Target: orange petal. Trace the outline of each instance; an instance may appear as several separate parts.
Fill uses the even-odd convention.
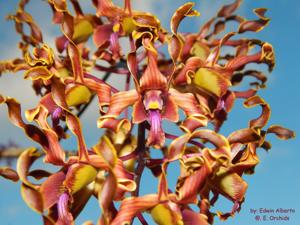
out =
[[[67,113],[66,116],[66,123],[71,132],[76,136],[78,144],[78,148],[79,160],[88,160],[88,151],[85,142],[82,132],[80,121],[78,117],[70,113]]]
[[[40,187],[40,192],[43,198],[44,209],[46,210],[53,206],[55,204],[56,204],[60,196],[64,190],[63,185],[66,175],[65,176],[64,172],[60,171],[52,175],[46,179]]]
[[[209,225],[208,221],[207,220],[207,216],[206,216],[203,214],[194,212],[194,211],[188,209],[184,209],[182,212],[182,214],[184,225]]]
[[[183,184],[179,185],[177,183],[176,191],[177,197],[177,201],[183,204],[194,203],[195,203],[196,197],[201,188],[202,187],[203,187],[207,178],[211,171],[210,170],[206,165],[203,165],[203,166],[191,175],[189,176],[185,179]]]
[[[200,114],[198,115],[189,116],[180,124],[180,128],[184,131],[189,133],[194,131],[198,128],[207,126],[208,120],[208,118],[207,117]]]
[[[98,129],[99,128],[106,128],[110,129],[116,133],[120,131],[121,128],[125,129],[125,131],[126,133],[130,131],[131,127],[131,124],[129,120],[127,119],[118,120],[113,118],[99,118],[97,122]]]
[[[97,27],[96,26],[93,36],[94,45],[95,44],[97,48],[102,47],[105,43],[109,42],[110,38],[111,33],[112,35],[113,29],[113,24],[103,24],[105,25],[101,25]]]
[[[193,94],[189,93],[182,93],[172,88],[170,88],[169,91],[169,98],[173,100],[177,106],[181,108],[185,113],[187,116],[192,115],[198,114],[202,114],[203,112],[196,100]]]
[[[113,0],[95,0],[94,3],[95,5],[96,3],[97,11],[97,15],[100,16],[104,16],[112,19],[118,16],[123,16],[124,14],[124,10],[114,4],[112,1]]]
[[[141,197],[133,197],[125,198],[121,203],[120,209],[117,215],[112,222],[111,225],[116,225],[130,223],[135,215],[139,212],[141,212],[153,207],[154,206],[159,202],[158,197],[155,193],[150,195],[145,195]]]
[[[133,106],[132,119],[133,123],[137,124],[142,122],[146,120],[147,118],[147,117],[144,105],[142,101],[140,100],[138,100]]]
[[[111,223],[110,218],[111,220],[110,211],[110,206],[113,201],[117,187],[117,182],[116,178],[113,173],[109,172],[108,176],[107,176],[101,189],[98,195],[98,199],[102,210],[104,221],[105,224],[109,224]]]
[[[148,90],[165,90],[167,87],[167,80],[165,76],[160,72],[157,63],[157,53],[151,52],[153,51],[148,50],[148,64],[146,69],[139,81],[141,90],[143,91]]]
[[[163,108],[162,118],[170,121],[175,123],[178,122],[179,118],[178,108],[174,100],[172,100],[172,98],[167,97],[164,104],[164,110]]]
[[[129,91],[124,91],[113,94],[111,98],[108,112],[103,116],[99,119],[110,118],[115,118],[119,116],[123,110],[132,105],[139,99],[139,96],[136,90],[131,90]]]
[[[41,194],[35,189],[23,183],[21,186],[21,193],[22,197],[28,206],[33,210],[41,214],[43,211],[43,200]]]

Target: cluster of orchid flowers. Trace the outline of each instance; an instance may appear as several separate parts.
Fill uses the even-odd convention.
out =
[[[25,131],[26,135],[41,146],[42,151],[35,148],[29,148],[19,156],[16,170],[3,166],[0,171],[2,176],[15,181],[22,180],[21,193],[27,205],[42,216],[44,224],[72,225],[91,197],[98,198],[102,214],[96,224],[126,225],[131,223],[136,216],[142,224],[148,224],[143,213],[149,213],[157,224],[212,225],[215,217],[226,219],[241,209],[247,186],[241,175],[252,173],[259,162],[257,148],[269,149],[271,145],[266,139],[267,134],[273,133],[282,139],[294,138],[294,132],[277,125],[265,128],[270,115],[270,107],[256,92],[264,86],[267,79],[262,72],[245,68],[249,63],[266,64],[271,72],[274,65],[274,53],[271,44],[255,39],[237,39],[236,36],[245,32],[259,32],[269,23],[269,18],[265,17],[266,8],[254,9],[258,19],[248,20],[234,13],[242,0],[226,5],[196,33],[180,33],[177,28],[185,17],[200,16],[199,12],[193,9],[194,3],[189,2],[178,8],[171,18],[170,32],[162,27],[157,17],[149,13],[133,11],[130,0],[124,0],[124,8],[117,6],[110,0],[92,0],[96,10],[96,15],[84,14],[77,0],[47,0],[53,11],[53,23],[61,26],[62,35],[56,39],[56,50],[51,49],[43,40],[42,32],[25,8],[29,0],[21,0],[17,12],[7,18],[15,22],[16,30],[21,36],[20,48],[24,57],[1,62],[0,73],[24,71],[24,79],[31,79],[34,90],[41,99],[36,107],[25,111],[26,122],[22,117],[21,106],[15,99],[0,95],[0,104],[7,104],[10,121]],[[218,132],[237,99],[245,99],[244,107],[262,107],[261,116],[250,121],[248,127],[232,132],[227,138]],[[85,142],[78,113],[92,101],[94,96],[98,99],[99,114],[98,127],[106,130],[95,146],[88,147]],[[140,179],[144,169],[149,169],[158,181],[158,188],[152,193],[139,197]],[[210,211],[220,194],[233,202],[232,211],[225,213]],[[176,161],[180,161],[180,172],[176,187],[168,187],[168,165]],[[60,141],[69,137],[68,129],[75,135],[78,145],[77,153],[69,154],[62,147]],[[42,156],[44,162],[58,166],[57,172],[51,173],[43,169],[31,170],[32,164]],[[126,75],[125,89],[121,91],[106,82],[106,77]],[[176,136],[162,129],[162,119],[174,124],[182,130],[182,136]],[[247,90],[232,90],[248,76],[256,79]],[[226,24],[230,21],[238,25],[237,31],[219,35],[226,31]],[[125,54],[119,39],[126,39],[130,50]],[[152,158],[149,151],[162,151],[163,158]],[[92,53],[87,44],[91,37],[96,50]],[[225,55],[221,52],[223,45],[232,49]],[[159,49],[167,44],[169,57]],[[26,33],[24,26],[30,27],[30,34]],[[130,90],[130,82],[134,82],[134,88]],[[137,132],[132,131],[134,126],[138,126]],[[88,220],[85,225],[94,224]],[[71,5],[75,14],[70,13]],[[120,207],[116,207],[116,202],[120,202]],[[37,182],[44,177],[43,183]],[[104,72],[108,76],[101,78]],[[127,110],[132,106],[132,111]]]

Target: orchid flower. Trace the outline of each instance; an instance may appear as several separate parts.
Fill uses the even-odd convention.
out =
[[[194,118],[194,120],[190,120],[186,126],[206,126],[206,118],[203,116],[201,108],[197,106],[196,99],[190,94],[181,93],[174,89],[169,87],[170,83],[165,75],[160,72],[157,63],[157,54],[149,40],[145,39],[145,44],[149,46],[146,47],[148,62],[147,67],[139,80],[136,78],[136,90],[133,90],[117,93],[112,96],[108,111],[104,116],[100,117],[98,123],[98,127],[111,127],[115,118],[119,116],[124,109],[131,105],[133,106],[132,118],[132,122],[137,124],[147,120],[150,126],[150,130],[147,140],[147,145],[159,148],[164,144],[165,136],[162,127],[162,119],[166,119],[175,123],[179,120],[178,108],[183,109],[188,118]],[[118,130],[118,124],[129,122],[125,120],[122,120],[112,128]]]

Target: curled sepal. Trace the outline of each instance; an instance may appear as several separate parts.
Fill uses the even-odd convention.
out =
[[[223,6],[219,11],[217,15],[219,17],[228,17],[232,15],[233,14],[235,10],[237,10],[242,2],[242,0],[235,0],[233,3],[226,5]]]
[[[113,219],[113,215],[112,217],[113,212],[111,211],[111,207],[110,207],[113,202],[114,197],[116,192],[117,186],[117,179],[114,174],[110,171],[109,171],[102,186],[100,192],[99,190],[98,197],[99,203],[103,213],[102,219],[104,222],[104,224],[111,224],[111,220]]]
[[[295,138],[296,135],[295,132],[289,129],[276,125],[274,125],[270,126],[267,130],[267,133],[273,133],[279,138],[283,140],[286,140],[291,138]]]
[[[7,103],[6,104],[8,108],[8,112],[10,121],[16,126],[17,126],[23,129],[28,136],[30,138],[36,142],[40,144],[47,153],[55,158],[56,158],[56,153],[49,150],[49,143],[47,137],[42,131],[42,130],[35,126],[30,124],[26,124],[23,120],[21,116],[21,107],[19,103],[14,99],[8,97],[6,98],[0,95],[0,104],[5,103]],[[57,158],[61,158],[57,161],[61,161],[63,155],[61,151],[58,155],[61,155]]]
[[[7,18],[11,20],[14,20],[16,28],[16,30],[20,35],[21,36],[23,41],[27,44],[30,44],[34,46],[38,45],[38,44],[43,42],[42,32],[41,31],[29,13],[25,12],[24,9],[20,8],[19,8],[15,15],[9,15]],[[30,35],[29,35],[25,33],[25,29],[23,27],[24,24],[27,24],[29,27],[30,31]]]
[[[264,127],[267,123],[270,117],[271,111],[270,106],[260,97],[256,95],[247,99],[244,103],[244,106],[248,108],[251,108],[255,106],[259,105],[262,107],[262,111],[261,115],[257,118],[250,121],[249,123],[249,127],[252,128],[260,128]]]
[[[196,70],[200,67],[204,65],[204,61],[199,57],[192,57],[188,58],[184,66],[175,77],[172,82],[176,85],[183,85],[190,84],[192,81],[192,77],[193,79]]]
[[[174,63],[180,58],[182,50],[183,44],[182,40],[178,37],[180,36],[174,34],[174,35],[171,36],[169,40],[168,49],[170,55]]]
[[[17,172],[19,176],[21,181],[28,186],[34,188],[38,187],[29,181],[27,177],[29,173],[29,170],[31,166],[41,155],[36,148],[29,148],[22,152],[22,153],[19,157],[17,163]]]
[[[117,179],[117,184],[118,188],[115,195],[115,199],[113,200],[121,200],[126,192],[133,192],[136,188],[136,184],[134,180],[134,174],[126,170],[121,160],[119,158],[116,165],[116,166],[113,171]]]
[[[209,150],[209,153],[213,158],[218,159],[219,159],[225,162],[230,159],[231,154],[230,153],[230,146],[228,140],[222,135],[210,130],[206,129],[204,130],[199,130],[192,133],[191,138],[191,139],[196,138],[200,138],[200,139],[205,141],[206,143],[207,141],[209,142],[215,146],[215,149],[213,150]]]
[[[267,10],[266,8],[258,8],[253,10],[253,12],[260,18],[257,20],[247,20],[241,23],[238,29],[239,34],[240,33],[243,33],[247,31],[258,32],[264,28],[266,26],[267,26],[270,20],[269,18],[265,17],[265,14]]]
[[[49,71],[45,66],[36,66],[26,71],[24,75],[24,79],[30,79],[34,81],[37,80],[41,80],[46,81],[50,79],[54,74]]]
[[[78,148],[79,160],[88,160],[88,151],[85,142],[82,132],[82,130],[79,118],[76,116],[70,113],[67,113],[66,116],[66,123],[68,127],[76,137],[77,139],[78,144]]]
[[[145,195],[141,197],[133,197],[125,198],[121,203],[120,209],[118,213],[112,222],[111,225],[129,225],[131,222],[134,216],[139,212],[141,212],[153,207],[158,204],[159,200],[158,199],[158,195],[154,194],[148,194],[150,195]]]
[[[31,67],[40,66],[51,66],[54,62],[54,53],[52,49],[47,45],[43,43],[41,47],[35,47],[33,50],[33,55],[32,55],[28,52],[26,53],[24,57],[26,61]]]
[[[66,0],[51,0],[50,2],[52,3],[56,11],[61,12],[65,12],[67,9],[67,4]]]
[[[14,170],[8,167],[0,167],[0,176],[5,177],[3,178],[16,182],[20,179],[19,178],[18,173]]]
[[[129,132],[131,128],[131,122],[127,119],[123,119],[119,120],[112,118],[99,118],[97,122],[97,126],[100,128],[106,128],[110,129],[115,132],[119,132],[121,128],[123,128],[127,131],[125,132]]]
[[[228,136],[228,140],[230,144],[236,143],[240,143],[244,144],[252,142],[256,142],[260,140],[260,136],[258,132],[254,129],[249,128],[245,128],[245,129],[238,130],[233,132]]]
[[[197,11],[192,9],[195,3],[191,2],[189,2],[179,7],[173,15],[171,19],[171,29],[172,33],[176,34],[177,32],[178,27],[180,23],[185,17],[200,16],[200,13]]]
[[[168,149],[168,152],[167,157],[169,161],[173,161],[178,159],[181,158],[184,153],[185,147],[190,137],[190,134],[186,134],[177,138],[173,141],[171,143]]]
[[[116,150],[114,146],[111,142],[109,138],[106,136],[102,136],[102,137],[96,145],[92,148],[95,153],[104,159],[104,160],[108,165],[109,167],[114,168],[117,162],[117,154]]]

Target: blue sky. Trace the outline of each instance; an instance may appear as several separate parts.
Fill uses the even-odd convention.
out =
[[[272,114],[269,124],[280,124],[294,130],[298,135],[300,130],[300,121],[299,117],[300,107],[299,101],[300,91],[299,57],[300,47],[300,31],[299,27],[300,19],[300,1],[294,0],[245,0],[239,11],[241,15],[250,18],[255,18],[252,12],[252,8],[263,7],[270,9],[266,15],[272,18],[270,25],[261,32],[255,35],[255,37],[271,43],[275,49],[276,57],[276,66],[267,83],[267,89],[261,90],[260,95],[271,105]],[[233,219],[223,222],[216,219],[215,225],[225,224],[253,225],[258,223],[249,209],[268,208],[274,209],[281,208],[291,208],[296,210],[295,214],[288,214],[291,220],[280,222],[272,221],[266,222],[260,221],[265,225],[277,224],[290,225],[300,224],[300,203],[299,199],[300,183],[298,172],[300,168],[299,158],[299,138],[287,141],[281,141],[272,136],[268,136],[273,146],[270,152],[259,151],[261,162],[257,167],[254,175],[244,177],[249,185],[245,202],[240,213]],[[40,217],[28,208],[22,200],[19,192],[20,184],[13,184],[0,178],[0,212],[1,224],[6,225],[29,224],[41,224]],[[7,14],[14,12],[17,0],[2,1],[0,3],[0,60],[13,57],[18,54],[16,46],[19,37],[15,34],[12,23],[4,20]],[[26,109],[34,107],[37,101],[30,87],[30,82],[22,80],[22,74],[4,74],[0,79],[0,94],[13,96],[22,102]],[[166,0],[156,1],[145,0],[141,1],[134,1],[138,9],[157,13],[163,24],[166,28],[173,11],[185,1],[180,0],[176,1]],[[58,30],[49,23],[50,17],[50,11],[45,2],[38,0],[32,0],[31,6],[34,17],[45,32],[45,41],[53,47],[53,39]],[[23,132],[12,126],[7,120],[6,107],[0,106],[0,143],[6,143],[11,139],[24,147],[35,145],[25,138]],[[248,109],[242,109],[242,102],[238,102],[229,117],[227,123],[221,131],[225,136],[236,129],[246,127],[249,119],[258,115],[259,111]],[[202,16],[196,19],[188,19],[184,22],[182,31],[196,31],[198,26],[207,18],[213,15],[221,4],[231,2],[218,0],[196,1],[196,8],[201,12]],[[97,140],[99,133],[95,125],[96,116],[94,104],[83,118],[84,124],[83,130],[88,145],[94,144]],[[80,224],[87,219],[95,220],[99,214],[98,202],[93,199],[80,217],[76,224]],[[141,193],[155,192],[156,188],[155,182],[148,178],[151,174],[147,173],[141,178],[145,185]],[[229,210],[232,204],[223,198],[215,207],[220,210]],[[176,167],[170,169],[170,176],[173,183]],[[63,144],[67,148],[72,148],[72,140]]]

